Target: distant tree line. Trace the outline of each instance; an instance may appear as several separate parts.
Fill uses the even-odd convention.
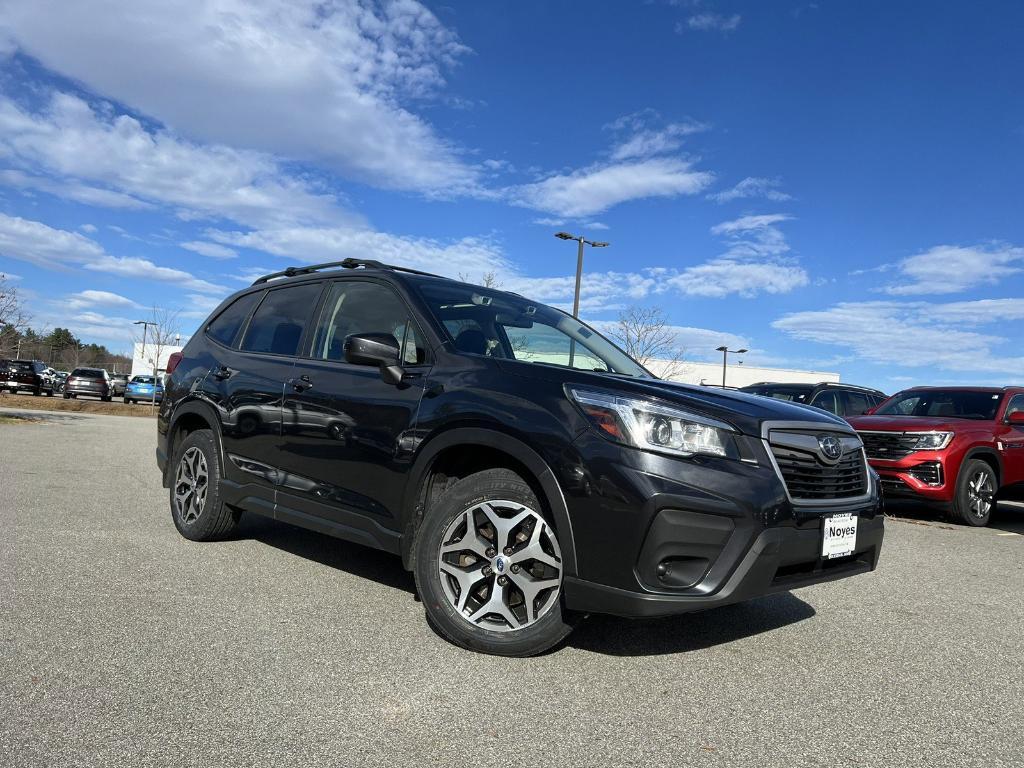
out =
[[[47,333],[38,332],[29,327],[19,329],[12,324],[3,324],[0,328],[0,358],[41,360],[57,370],[70,370],[74,368],[92,366],[106,369],[112,372],[129,372],[132,364],[131,357],[110,351],[104,344],[84,343],[67,328],[58,327]]]

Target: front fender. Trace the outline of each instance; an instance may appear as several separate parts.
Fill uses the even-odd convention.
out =
[[[521,440],[505,432],[481,427],[456,427],[444,431],[429,439],[420,447],[409,476],[403,507],[411,512],[406,522],[401,547],[401,554],[405,568],[411,568],[411,550],[420,515],[419,500],[420,489],[436,458],[445,450],[452,447],[479,446],[494,449],[507,454],[525,466],[534,476],[543,494],[557,531],[562,556],[564,576],[576,575],[576,555],[571,521],[563,492],[551,468],[538,452]]]

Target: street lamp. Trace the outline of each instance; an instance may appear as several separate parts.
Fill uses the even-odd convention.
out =
[[[726,385],[727,355],[730,354],[742,354],[748,352],[747,348],[743,348],[736,350],[729,350],[727,346],[721,346],[715,349],[723,353],[722,386],[724,389]]]
[[[556,237],[563,240],[574,240],[578,242],[577,268],[576,273],[573,312],[573,316],[578,318],[584,251],[584,245],[588,245],[596,248],[607,247],[610,243],[599,241],[593,241],[585,239],[582,235],[573,235],[563,231],[555,234]]]

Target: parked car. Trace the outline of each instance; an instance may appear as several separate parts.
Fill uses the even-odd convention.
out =
[[[13,394],[20,390],[27,390],[36,395],[43,395],[52,396],[54,389],[52,370],[44,362],[36,360],[10,360],[8,364],[8,368],[6,385],[8,390]]]
[[[795,384],[764,382],[739,388],[744,392],[813,406],[843,417],[860,415],[882,403],[888,395],[878,390],[845,383],[824,382],[816,384],[793,383]]]
[[[883,535],[880,493],[855,431],[841,418],[787,402],[659,380],[600,334],[566,313],[512,294],[369,261],[348,261],[270,274],[224,302],[167,365],[166,393],[159,413],[157,456],[176,528],[189,540],[209,540],[228,535],[244,509],[395,553],[413,573],[427,618],[443,637],[468,649],[517,656],[539,653],[564,639],[581,614],[594,612],[639,617],[684,613],[871,571],[878,561]]]
[[[159,377],[144,375],[139,375],[132,378],[123,393],[124,403],[131,404],[141,402],[146,403],[154,401],[154,388],[155,390],[155,402],[160,403],[163,398],[163,384]]]
[[[119,374],[115,373],[110,375],[111,393],[113,397],[121,396],[125,393],[128,383],[129,377],[125,374]]]
[[[92,368],[75,368],[66,379],[63,395],[64,399],[75,398],[86,395],[100,398],[102,400],[108,402],[112,400],[110,377],[106,369]]]
[[[54,391],[55,394],[59,394],[63,393],[66,380],[69,374],[63,371],[54,371],[53,375]]]
[[[997,498],[1019,495],[1024,488],[1024,388],[980,388],[919,387],[895,394],[869,415],[849,419],[864,442],[869,462],[880,475],[885,495],[895,499],[913,499],[931,503],[948,512],[957,521],[976,526],[988,525]]]

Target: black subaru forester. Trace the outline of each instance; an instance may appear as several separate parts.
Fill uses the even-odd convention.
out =
[[[566,637],[579,616],[592,612],[644,618],[698,610],[874,570],[884,534],[879,487],[856,434],[846,422],[821,410],[761,397],[658,380],[598,332],[565,313],[513,294],[374,262],[351,260],[270,274],[225,301],[171,362],[158,425],[157,458],[170,499],[173,521],[183,536],[198,541],[227,537],[245,510],[392,552],[413,572],[429,622],[457,645],[488,653],[522,656],[543,652]]]

